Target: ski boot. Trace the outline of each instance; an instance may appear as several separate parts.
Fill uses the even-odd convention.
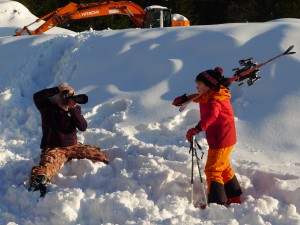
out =
[[[229,206],[231,204],[241,204],[242,203],[241,198],[240,196],[234,196],[236,197],[227,198],[226,204]]]

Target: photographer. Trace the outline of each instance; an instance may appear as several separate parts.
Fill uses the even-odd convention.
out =
[[[42,90],[34,94],[33,98],[36,106],[41,113],[42,125],[42,130],[43,134],[40,146],[42,150],[41,158],[39,166],[34,166],[31,171],[30,184],[29,191],[35,191],[40,190],[42,196],[44,196],[46,192],[46,185],[59,170],[66,161],[73,159],[88,159],[94,162],[103,162],[108,165],[109,160],[106,154],[101,151],[99,147],[84,145],[77,142],[77,129],[81,131],[85,131],[87,127],[87,123],[82,114],[80,106],[77,103],[83,104],[87,102],[87,95],[82,95],[74,96],[74,89],[64,83],[56,87]]]

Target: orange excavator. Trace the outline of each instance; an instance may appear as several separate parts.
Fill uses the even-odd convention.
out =
[[[15,36],[21,36],[26,32],[30,35],[39,35],[56,26],[61,25],[67,24],[71,20],[77,20],[87,18],[98,17],[103,16],[120,14],[121,15],[127,15],[135,25],[139,28],[171,27],[172,26],[188,26],[190,25],[189,21],[185,17],[178,14],[173,14],[177,16],[172,18],[171,10],[165,7],[159,6],[150,6],[143,9],[138,5],[132,2],[128,1],[107,1],[96,3],[78,4],[71,2],[67,5],[63,7],[57,9],[38,19],[34,22],[26,26],[19,31],[17,29]],[[46,20],[42,25],[37,28],[30,31],[28,27],[43,20]]]

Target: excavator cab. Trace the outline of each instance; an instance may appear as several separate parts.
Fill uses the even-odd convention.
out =
[[[167,27],[171,27],[172,25],[172,18],[171,9],[165,8],[167,7],[157,6],[150,6],[146,8],[145,9],[145,18],[143,24],[143,28],[150,28]]]

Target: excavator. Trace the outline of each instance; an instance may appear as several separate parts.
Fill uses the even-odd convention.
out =
[[[82,3],[79,4],[71,2],[67,5],[63,7],[57,9],[36,20],[36,21],[26,26],[20,30],[16,30],[15,36],[20,36],[27,32],[30,35],[37,35],[42,34],[48,30],[56,26],[61,25],[67,24],[69,21],[74,20],[118,14],[123,15],[127,15],[135,25],[139,28],[147,28],[185,26],[189,26],[190,22],[184,16],[177,14],[173,14],[173,19],[172,17],[171,10],[165,7],[159,6],[149,6],[144,9],[138,5],[130,1],[104,1],[106,2]],[[34,30],[31,30],[27,27],[44,20],[46,21],[43,24]]]

